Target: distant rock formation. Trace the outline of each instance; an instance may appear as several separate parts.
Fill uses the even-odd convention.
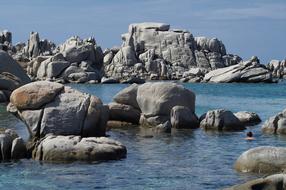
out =
[[[47,56],[37,56],[28,63],[27,72],[33,79],[38,80],[46,80],[57,81],[62,83],[71,82],[80,83],[101,81],[102,73],[101,69],[103,64],[103,53],[100,47],[98,46],[93,38],[83,40],[76,36],[69,39],[64,43],[58,46],[53,55]],[[34,55],[33,51],[31,51],[31,55]],[[34,52],[37,53],[38,51]]]
[[[269,64],[267,64],[267,68],[271,70],[273,77],[280,79],[285,79],[286,77],[286,59],[281,61],[277,60],[271,60]]]
[[[214,70],[206,74],[204,78],[204,81],[209,82],[221,83],[240,82],[248,82],[252,83],[263,82],[273,82],[272,77],[270,70],[266,68],[266,66],[259,63],[259,59],[257,57],[253,56],[249,61],[242,62],[238,64],[231,66]]]
[[[185,72],[192,68],[201,68],[202,72],[205,73],[211,70],[236,64],[240,62],[242,58],[230,54],[226,54],[226,50],[224,44],[216,38],[209,39],[205,37],[200,37],[194,38],[190,32],[185,30],[170,29],[170,25],[162,23],[139,23],[137,24],[131,24],[129,27],[128,33],[122,35],[123,43],[121,48],[113,50],[106,50],[104,54],[105,73],[107,77],[111,77],[115,78],[124,79],[132,77],[138,77],[155,80],[160,79],[169,79],[176,80],[182,78]]]

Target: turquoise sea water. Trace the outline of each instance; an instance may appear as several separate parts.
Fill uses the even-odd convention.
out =
[[[260,132],[261,123],[243,132],[213,133],[207,133],[199,129],[193,131],[189,130],[178,130],[168,134],[157,135],[152,138],[144,138],[143,131],[137,128],[115,129],[107,134],[125,144],[128,150],[127,158],[123,160],[89,164],[83,163],[61,164],[46,164],[31,160],[23,160],[16,162],[0,164],[0,189],[124,189],[193,189],[218,189],[246,181],[261,176],[254,174],[241,174],[233,170],[233,165],[238,156],[244,151],[253,147],[265,145],[280,146],[286,146],[286,136],[264,135]],[[183,84],[188,88],[193,90],[196,94],[196,111],[198,116],[211,109],[225,108],[235,112],[244,110],[253,111],[259,114],[263,122],[269,117],[286,108],[286,82],[275,84]],[[115,94],[128,85],[118,84],[107,84],[103,85],[69,85],[84,92],[96,95],[102,99],[104,103],[110,102]],[[27,138],[27,133],[23,124],[5,111],[3,105],[0,109],[0,127],[8,127],[16,129],[18,133]],[[249,130],[253,130],[256,140],[251,142],[244,141],[245,133]]]

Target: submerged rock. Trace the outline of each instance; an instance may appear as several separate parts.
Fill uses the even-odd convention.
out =
[[[276,175],[272,175],[265,177],[249,181],[245,183],[240,185],[236,185],[232,187],[224,189],[225,190],[284,190],[286,186],[286,174],[274,174]]]
[[[38,81],[22,86],[14,91],[11,97],[11,102],[8,107],[8,111],[12,112],[26,124],[31,135],[31,136],[42,137],[50,133],[57,135],[68,135],[91,136],[105,136],[105,130],[109,115],[107,106],[104,106],[99,98],[77,91],[69,87],[66,87],[60,84],[46,81]]]
[[[41,139],[38,143],[33,152],[33,159],[42,161],[53,162],[62,162],[85,161],[97,161],[116,160],[121,159],[126,157],[127,152],[126,147],[119,142],[105,137],[94,137],[82,138],[78,136],[58,136],[50,135]]]
[[[217,109],[219,110],[214,110],[208,111],[200,123],[200,126],[206,130],[210,130],[227,131],[233,131],[242,130],[246,129],[243,123],[230,111],[222,109]]]
[[[272,173],[283,172],[286,168],[286,148],[282,147],[260,146],[262,147],[259,147],[253,148],[247,151],[240,155],[240,156],[235,163],[235,166],[234,166],[237,171],[244,172],[267,173]]]
[[[271,117],[266,121],[265,122],[262,127],[262,131],[263,133],[274,134],[286,134],[286,109],[276,115]]]

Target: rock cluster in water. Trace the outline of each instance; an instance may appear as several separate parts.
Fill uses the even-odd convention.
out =
[[[251,60],[243,62],[239,56],[227,53],[226,49],[222,41],[215,38],[195,37],[188,30],[171,29],[170,25],[162,23],[146,23],[130,24],[128,33],[122,35],[123,42],[121,47],[114,47],[103,51],[92,37],[83,40],[76,36],[72,37],[62,44],[57,46],[52,42],[46,39],[42,40],[37,32],[31,32],[27,43],[19,43],[14,46],[12,44],[12,36],[11,32],[5,31],[0,34],[0,47],[5,50],[16,60],[17,60],[27,73],[34,80],[43,80],[56,81],[62,83],[116,83],[120,82],[125,83],[143,83],[147,80],[179,80],[182,82],[272,82],[274,77],[283,77],[285,61],[279,62],[272,61],[267,67],[259,63],[258,57],[253,57]]]
[[[170,29],[170,25],[161,23],[140,23],[136,24],[131,24],[129,27],[128,33],[122,35],[123,44],[119,49],[113,50],[115,49],[106,50],[104,59],[105,69],[105,73],[107,77],[123,79],[127,79],[131,77],[139,77],[144,79],[155,80],[161,79],[176,80],[188,77],[191,81],[192,75],[198,81],[202,81],[202,75],[208,71],[239,63],[242,59],[239,57],[234,55],[226,54],[226,50],[224,44],[219,40],[215,38],[210,39],[205,37],[200,37],[194,38],[192,34],[189,31],[176,29]],[[187,72],[193,68],[201,68],[194,76],[192,72]]]
[[[34,159],[53,161],[64,161],[83,160],[92,161],[104,159],[112,159],[121,158],[126,155],[126,148],[118,142],[104,138],[95,138],[105,136],[106,126],[109,116],[108,107],[103,105],[99,98],[75,90],[58,83],[43,81],[40,81],[27,84],[13,91],[10,98],[10,103],[7,108],[9,112],[14,114],[25,123],[32,139],[34,140],[31,152]]]

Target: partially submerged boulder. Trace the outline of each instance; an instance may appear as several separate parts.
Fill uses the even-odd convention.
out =
[[[62,162],[85,161],[97,161],[116,160],[121,159],[126,157],[127,152],[126,147],[119,142],[105,137],[94,137],[82,138],[78,136],[59,136],[49,135],[40,140],[34,150],[32,155],[33,159],[42,161],[53,162]]]
[[[260,146],[262,147],[251,148],[253,149],[248,150],[240,155],[240,156],[235,163],[235,169],[240,172],[244,172],[265,173],[274,173],[281,172],[285,171],[286,167],[286,148],[284,147],[283,147],[282,147]]]
[[[241,111],[233,114],[246,126],[250,126],[255,125],[260,123],[261,121],[261,120],[257,113],[245,111]]]
[[[227,131],[235,131],[242,130],[246,129],[244,125],[231,111],[222,109],[217,109],[219,110],[214,110],[208,111],[204,117],[204,118],[200,123],[200,125],[203,129],[208,130]]]
[[[277,114],[276,115],[271,117],[266,121],[265,122],[262,126],[262,131],[263,133],[272,134],[282,134],[282,135],[286,134],[286,109],[281,112]]]
[[[183,106],[174,106],[171,111],[170,121],[173,128],[181,128],[190,129],[194,129],[199,127],[199,120],[195,113],[188,108]]]
[[[8,107],[8,111],[12,112],[26,124],[31,135],[31,136],[42,137],[49,133],[57,135],[68,135],[91,136],[104,136],[105,134],[106,123],[109,116],[108,111],[108,107],[103,105],[100,99],[95,96],[93,96],[80,92],[69,87],[66,87],[60,84],[46,81],[38,81],[22,86],[14,91],[11,96],[11,102]]]
[[[178,84],[169,82],[158,82],[154,83],[146,83],[141,85],[133,84],[119,92],[113,97],[114,103],[109,104],[110,112],[110,120],[128,122],[134,124],[138,124],[145,126],[164,128],[164,126],[171,126],[175,128],[197,128],[199,123],[197,116],[195,114],[195,94],[191,91]]]
[[[232,186],[234,187],[227,188],[223,190],[281,190],[285,189],[286,185],[286,174],[282,173],[280,174],[276,174],[261,178],[249,181],[243,184]]]

